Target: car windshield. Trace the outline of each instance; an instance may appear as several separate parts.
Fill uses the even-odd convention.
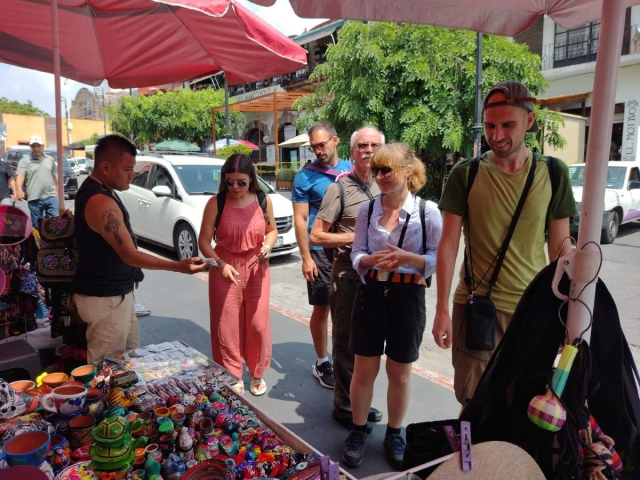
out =
[[[82,165],[86,164],[86,160],[83,158],[78,158],[80,159],[76,159],[76,161],[78,164]]]
[[[607,170],[607,179],[606,188],[613,189],[622,189],[624,185],[627,167],[623,166],[609,166]],[[568,167],[572,187],[580,187],[584,185],[585,166],[578,166],[572,165]]]
[[[217,165],[174,165],[174,168],[186,192],[191,195],[214,195],[218,193],[221,176],[221,166]],[[274,193],[273,188],[261,178],[258,176],[258,182],[261,189],[267,193]]]

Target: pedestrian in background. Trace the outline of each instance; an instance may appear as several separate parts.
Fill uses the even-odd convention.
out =
[[[16,200],[21,201],[27,199],[33,225],[36,229],[40,229],[40,220],[44,217],[51,217],[58,216],[59,212],[57,193],[56,163],[54,159],[43,152],[44,144],[40,136],[35,135],[30,138],[31,155],[25,156],[19,161],[17,169],[17,191]]]
[[[198,243],[201,253],[212,260],[213,266],[216,270],[209,273],[209,296],[212,352],[213,360],[241,379],[233,388],[239,393],[244,393],[242,362],[244,358],[251,376],[250,391],[253,395],[263,395],[268,389],[263,377],[264,371],[270,366],[272,350],[269,304],[271,276],[268,259],[278,236],[271,199],[266,195],[266,215],[262,210],[258,196],[260,189],[253,164],[246,155],[234,154],[227,159],[221,170],[222,178],[218,194],[210,199],[205,208]],[[216,220],[219,214],[218,201],[223,194],[224,209],[220,214],[219,223],[216,230]],[[214,250],[211,243],[213,239],[217,242]]]
[[[363,462],[367,432],[367,419],[373,395],[373,386],[378,373],[382,354],[386,354],[388,424],[383,444],[390,463],[397,469],[401,468],[404,452],[405,442],[401,435],[401,426],[409,404],[411,367],[418,357],[426,322],[425,292],[426,284],[425,279],[435,272],[437,247],[441,236],[441,216],[435,203],[421,199],[415,195],[426,183],[424,164],[414,156],[410,147],[400,143],[394,143],[381,147],[371,158],[371,171],[382,193],[375,201],[363,204],[359,209],[351,257],[354,269],[359,273],[363,283],[358,289],[353,308],[349,347],[355,355],[355,365],[351,386],[351,403],[353,414],[353,428],[346,441],[343,451],[343,461],[352,468]]]
[[[352,308],[357,290],[361,282],[360,277],[353,267],[350,256],[354,235],[356,221],[360,206],[379,195],[380,190],[371,173],[370,160],[373,155],[385,142],[384,135],[373,127],[367,126],[353,133],[351,140],[351,157],[354,163],[354,170],[328,187],[312,228],[310,239],[313,245],[319,245],[333,253],[330,294],[329,298],[332,323],[332,357],[334,369],[334,403],[332,418],[350,430],[353,426],[350,396],[350,388],[354,365],[354,356],[349,347]],[[382,418],[381,411],[371,407],[367,418],[369,422],[379,422]]]
[[[327,341],[329,308],[329,296],[331,265],[322,247],[309,245],[309,236],[317,214],[328,186],[332,184],[341,173],[349,172],[352,165],[338,157],[337,148],[339,141],[335,128],[330,122],[318,121],[308,131],[310,148],[316,156],[316,161],[302,169],[295,177],[292,189],[292,199],[294,214],[294,224],[296,237],[302,259],[302,273],[307,282],[308,300],[313,309],[310,320],[310,328],[317,359],[314,363],[312,373],[323,387],[333,389],[334,385],[333,365],[328,355]]]
[[[13,202],[12,195],[16,196],[16,184],[15,179],[16,175],[8,162],[0,161],[0,205],[11,205]]]

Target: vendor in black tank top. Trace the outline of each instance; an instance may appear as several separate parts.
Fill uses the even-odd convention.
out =
[[[139,347],[139,327],[134,308],[133,289],[143,277],[141,269],[164,270],[190,274],[205,270],[206,266],[197,256],[176,262],[152,256],[139,251],[129,220],[129,215],[115,191],[127,190],[134,175],[136,147],[126,139],[117,135],[108,135],[100,140],[96,146],[94,171],[79,188],[75,203],[76,241],[80,259],[74,283],[75,300],[79,315],[87,324],[88,363],[96,364],[106,356]]]

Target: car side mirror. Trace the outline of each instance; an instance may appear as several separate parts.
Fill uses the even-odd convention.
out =
[[[629,190],[640,189],[640,181],[636,180],[634,180],[629,182]]]
[[[170,188],[168,186],[164,185],[158,185],[160,186],[153,187],[151,191],[158,197],[170,197],[172,196],[172,192]]]

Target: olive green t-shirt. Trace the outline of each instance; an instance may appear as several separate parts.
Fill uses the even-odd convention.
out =
[[[532,154],[530,150],[527,166],[515,174],[504,173],[492,160],[488,153],[483,155],[467,202],[467,182],[470,159],[457,163],[452,170],[438,208],[463,217],[468,202],[468,221],[464,219],[463,228],[465,245],[472,259],[474,284],[479,285],[476,289],[476,295],[486,295],[493,270],[492,263],[505,237],[524,187],[531,164]],[[537,164],[533,182],[521,213],[491,297],[498,310],[511,315],[524,291],[540,270],[546,266],[545,247],[545,228],[547,212],[550,220],[564,219],[578,213],[570,183],[567,166],[562,160],[557,162],[557,189],[551,205],[552,191],[546,156],[536,154]],[[459,284],[454,294],[454,302],[465,304],[470,291],[464,281],[464,265],[462,265]]]
[[[361,204],[370,201],[368,197],[358,185],[349,175],[338,180],[344,186],[345,205],[340,225],[336,233],[354,233],[359,209]],[[333,224],[338,218],[340,207],[339,189],[336,182],[330,185],[326,190],[317,218]],[[358,273],[354,270],[350,256],[351,245],[334,249],[334,262],[331,275],[341,278],[360,280]],[[380,191],[376,181],[365,184],[373,197],[377,197]]]

